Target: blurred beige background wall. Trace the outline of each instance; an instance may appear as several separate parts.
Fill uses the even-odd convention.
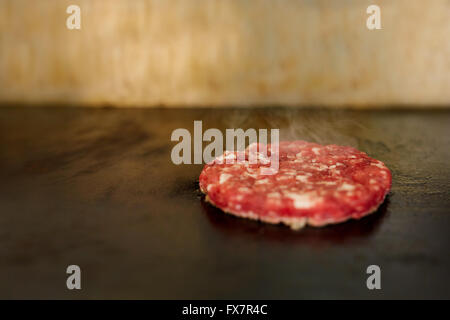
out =
[[[450,0],[222,0],[0,0],[0,103],[65,103],[96,106],[107,105],[122,106],[192,106],[253,105],[320,105],[366,107],[403,106],[450,106]],[[371,31],[366,28],[367,8],[371,3],[381,6],[382,30]],[[67,30],[66,25],[66,7],[75,3],[81,7],[81,30]]]

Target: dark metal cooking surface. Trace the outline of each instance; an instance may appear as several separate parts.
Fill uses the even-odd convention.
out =
[[[450,298],[450,173],[448,167],[450,156],[450,111],[341,111],[276,109],[216,109],[186,110],[42,108],[0,108],[0,298],[292,298]],[[379,212],[362,220],[319,229],[309,228],[296,232],[285,227],[268,225],[229,216],[203,202],[196,184],[202,165],[173,165],[170,159],[172,130],[185,127],[193,132],[193,120],[203,120],[203,128],[281,128],[281,139],[304,139],[321,143],[334,143],[353,146],[386,163],[393,173],[393,190]],[[371,264],[380,265],[382,272],[382,291],[369,291],[366,287],[366,267]],[[66,266],[76,264],[82,268],[82,291],[66,290]]]

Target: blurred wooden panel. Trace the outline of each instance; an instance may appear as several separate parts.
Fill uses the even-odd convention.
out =
[[[450,1],[446,0],[301,0],[297,1],[243,0],[218,1],[198,0],[70,0],[0,0],[0,102],[47,103],[51,102],[90,105],[140,106],[261,105],[281,104],[285,105],[376,106],[450,106]],[[81,8],[82,30],[67,30],[66,25],[66,6],[77,3]],[[381,6],[382,30],[369,31],[366,27],[367,6],[375,3]]]

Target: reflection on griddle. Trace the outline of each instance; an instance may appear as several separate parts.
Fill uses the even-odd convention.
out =
[[[297,231],[283,225],[273,225],[247,219],[236,217],[225,213],[207,202],[201,197],[201,204],[203,209],[212,225],[218,230],[231,236],[258,238],[264,240],[294,243],[300,243],[313,246],[326,246],[330,245],[343,244],[347,245],[358,242],[374,234],[379,227],[382,221],[386,217],[389,204],[389,195],[378,210],[372,214],[359,220],[350,220],[346,222],[321,228],[307,227]]]

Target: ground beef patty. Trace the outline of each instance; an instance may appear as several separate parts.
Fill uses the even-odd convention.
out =
[[[270,223],[283,223],[297,230],[305,225],[320,226],[342,222],[351,218],[358,219],[375,211],[383,201],[391,186],[391,173],[384,164],[351,147],[332,145],[322,145],[300,141],[285,141],[279,143],[279,171],[272,175],[262,174],[270,165],[270,145],[253,144],[244,151],[232,152],[228,151],[204,167],[199,178],[200,189],[207,195],[206,200],[226,212],[241,217],[259,220]],[[257,156],[258,164],[251,164],[247,161],[237,161],[244,158],[248,160],[250,155]],[[235,159],[234,163],[228,163],[223,159]],[[269,147],[266,157],[264,150]]]

